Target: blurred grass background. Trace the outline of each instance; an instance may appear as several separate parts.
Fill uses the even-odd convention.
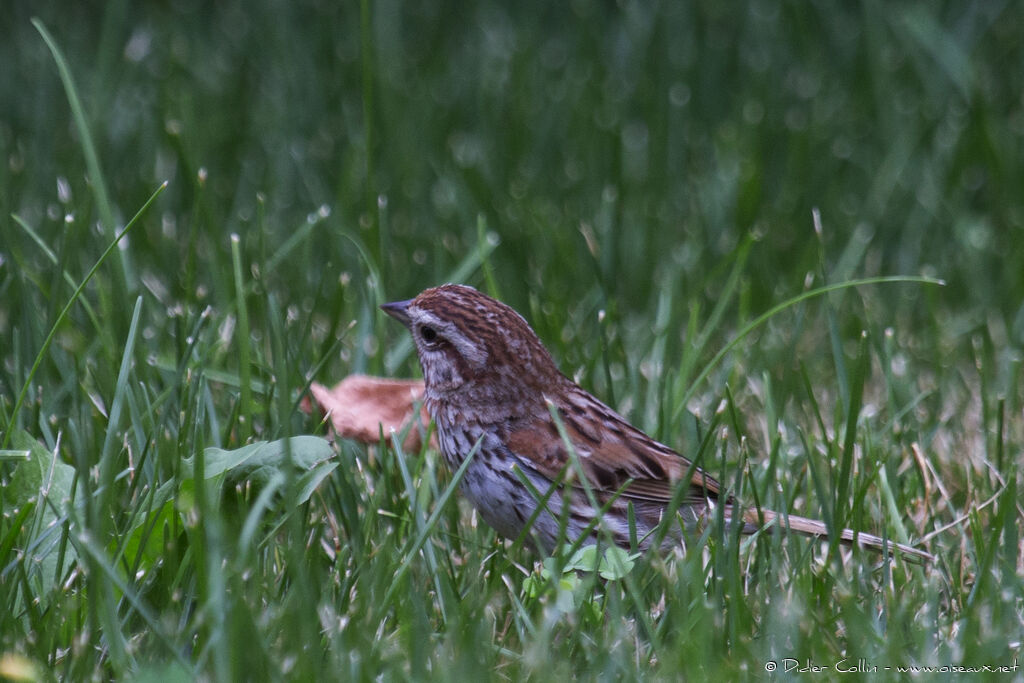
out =
[[[53,511],[58,537],[23,525],[27,501],[6,493],[0,532],[0,592],[19,607],[0,620],[0,649],[70,677],[124,677],[175,661],[187,675],[297,677],[348,668],[352,676],[565,675],[565,666],[620,675],[758,672],[777,641],[758,635],[778,626],[797,650],[832,658],[861,641],[892,657],[904,645],[920,660],[988,663],[1021,649],[1022,617],[1017,481],[1022,439],[1021,347],[1024,342],[1024,13],[1016,3],[595,3],[205,2],[9,3],[0,26],[0,417],[7,449],[19,428],[72,467],[93,512]],[[384,601],[368,576],[371,557],[403,564],[406,537],[373,512],[388,509],[416,535],[403,511],[438,499],[431,456],[416,460],[414,488],[394,472],[396,453],[340,445],[342,465],[312,508],[268,520],[251,516],[256,495],[242,491],[227,509],[197,500],[208,527],[147,509],[146,492],[183,479],[180,462],[210,447],[323,431],[295,405],[308,380],[330,383],[354,371],[405,376],[418,372],[398,330],[374,306],[448,280],[464,266],[463,280],[499,296],[525,314],[566,371],[665,441],[692,454],[708,432],[729,425],[730,436],[707,453],[729,467],[749,457],[757,483],[808,515],[832,504],[872,529],[893,510],[863,491],[888,487],[916,537],[970,514],[943,543],[942,577],[893,595],[891,582],[872,574],[850,597],[798,555],[794,583],[742,586],[734,565],[701,565],[699,552],[664,573],[691,591],[683,616],[668,610],[628,646],[616,639],[617,616],[632,624],[665,575],[656,565],[618,604],[607,586],[604,627],[570,611],[566,624],[594,626],[593,643],[560,627],[543,599],[533,612],[513,568],[530,567],[531,555],[492,555],[494,541],[442,543],[466,528],[453,505],[438,555],[453,588],[428,580],[400,605]],[[812,285],[894,273],[942,278],[944,287],[909,284],[866,287],[795,306],[758,331],[691,393],[693,378],[746,321]],[[165,180],[169,185],[91,282],[43,356],[20,411],[14,405],[57,315],[116,234]],[[97,153],[100,176],[92,175],[55,61],[30,19],[40,18],[67,59]],[[859,474],[848,500],[823,500],[812,484],[816,458],[826,474],[849,455],[842,434],[855,433]],[[62,549],[71,544],[82,568],[57,562],[43,581],[26,548]],[[162,540],[164,561],[117,542],[141,523]],[[267,525],[247,555],[227,542],[250,517]],[[737,581],[719,600],[697,590],[709,572]],[[736,602],[766,602],[764,595],[787,596],[787,609],[751,612]],[[7,487],[19,462],[13,454],[0,461],[0,476]],[[544,643],[563,663],[547,669]],[[260,657],[236,657],[252,641]],[[320,554],[325,532],[338,547]],[[441,598],[461,595],[463,612]]]

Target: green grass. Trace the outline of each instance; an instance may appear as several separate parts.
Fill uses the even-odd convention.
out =
[[[40,679],[240,680],[781,678],[787,657],[803,666],[904,666],[1014,666],[1024,634],[1021,484],[1024,320],[1024,61],[1018,5],[990,3],[917,6],[792,3],[426,3],[191,3],[13,4],[2,20],[0,95],[0,608],[0,676]],[[526,316],[566,372],[652,434],[697,460],[743,500],[909,541],[925,538],[938,562],[924,568],[774,533],[741,538],[715,523],[675,554],[638,557],[633,565],[563,552],[547,559],[496,537],[458,497],[437,453],[321,441],[326,426],[299,408],[310,381],[330,384],[355,371],[407,377],[419,373],[405,333],[375,306],[453,279],[498,295]]]

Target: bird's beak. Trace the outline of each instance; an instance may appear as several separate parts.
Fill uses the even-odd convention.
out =
[[[409,327],[411,320],[407,310],[412,301],[412,300],[399,301],[382,304],[380,307],[383,311],[400,322],[407,327]]]

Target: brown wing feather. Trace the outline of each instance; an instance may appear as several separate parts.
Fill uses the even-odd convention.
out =
[[[691,462],[675,451],[655,441],[628,423],[611,409],[578,388],[576,392],[567,392],[568,398],[556,406],[559,418],[576,453],[592,489],[600,493],[613,494],[629,482],[622,495],[627,498],[663,505],[670,502],[677,484],[690,468]],[[554,481],[561,473],[568,461],[568,451],[549,410],[544,410],[510,427],[504,441],[525,465]],[[726,516],[742,520],[744,533],[752,533],[766,525],[771,531],[777,527],[813,537],[828,537],[828,531],[824,522],[793,515],[783,515],[767,510],[742,509],[735,512],[726,500]],[[844,529],[839,532],[839,541],[848,544],[856,543],[877,550],[888,549],[914,561],[929,561],[934,558],[927,552],[900,543],[886,542],[874,535]],[[691,475],[690,489],[680,502],[683,506],[717,500],[721,494],[721,485],[697,467]]]
[[[665,503],[670,502],[677,484],[690,468],[691,462],[675,451],[655,441],[631,425],[615,412],[576,386],[556,408],[567,436],[577,454],[591,487],[598,491],[611,493],[619,490],[627,481],[632,480],[622,495]],[[509,448],[540,473],[551,479],[557,477],[567,463],[568,452],[549,411],[544,411],[525,421],[519,421],[509,430],[505,440]],[[722,486],[714,479],[697,468],[690,477],[692,490],[683,501],[717,499]]]

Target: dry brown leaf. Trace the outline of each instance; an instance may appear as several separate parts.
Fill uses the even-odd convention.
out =
[[[400,380],[361,375],[350,375],[330,389],[315,382],[309,387],[314,399],[324,414],[328,415],[332,426],[337,435],[370,444],[378,443],[381,431],[389,440],[392,432],[400,432],[416,417],[415,411],[416,403],[423,400],[424,384],[421,380]],[[418,415],[420,424],[412,427],[402,445],[406,451],[418,451],[430,420],[429,415],[421,406]]]

